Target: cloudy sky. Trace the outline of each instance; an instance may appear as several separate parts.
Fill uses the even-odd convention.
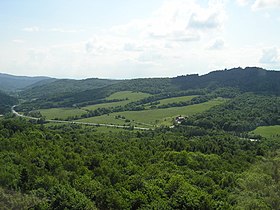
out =
[[[0,39],[0,72],[19,75],[43,75],[62,78],[84,78],[88,77],[115,78],[160,77],[182,75],[193,73],[203,74],[213,70],[236,67],[257,66],[269,69],[280,70],[280,0],[119,0],[0,0],[0,24],[1,28]]]

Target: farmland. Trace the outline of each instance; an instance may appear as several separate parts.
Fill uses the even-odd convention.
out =
[[[160,104],[160,105],[164,105],[172,103],[182,102],[189,101],[195,97],[197,96],[194,95],[192,96],[186,96],[176,97],[170,98],[159,100]]]
[[[46,119],[56,119],[54,118],[60,119],[64,119],[62,120],[69,118],[67,117],[72,117],[79,116],[85,113],[86,113],[86,111],[81,109],[75,108],[53,108],[49,109],[43,109],[39,110],[42,115],[46,117]]]
[[[222,104],[226,99],[215,99],[204,103],[193,105],[182,107],[175,107],[163,109],[146,110],[138,111],[129,111],[113,113],[108,115],[104,115],[80,120],[78,120],[84,122],[105,123],[120,124],[124,124],[124,119],[117,119],[116,120],[117,116],[121,116],[128,120],[129,120],[135,123],[139,123],[145,125],[151,126],[156,125],[172,125],[172,119],[177,116],[180,115],[186,116],[195,114],[200,113],[209,109],[214,106]]]
[[[123,106],[131,102],[137,101],[150,96],[150,94],[139,92],[125,91],[122,91],[115,93],[104,99],[109,100],[123,100],[121,101],[113,102],[109,103],[105,103],[93,105],[87,106],[82,108],[82,109],[87,110],[94,110],[100,108],[107,108],[112,107]]]
[[[280,125],[277,125],[273,126],[263,126],[259,127],[252,132],[254,134],[260,135],[266,138],[271,139],[280,140]]]

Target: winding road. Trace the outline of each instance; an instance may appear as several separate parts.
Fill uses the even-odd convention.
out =
[[[85,125],[100,127],[99,126],[105,127],[118,128],[127,129],[131,129],[131,126],[119,125],[107,124],[91,123],[83,122],[73,121],[55,120],[44,120],[45,122],[60,123],[76,124]],[[38,120],[41,118],[37,118],[23,115],[19,113],[13,109],[18,105],[13,105],[11,109],[12,113],[18,117],[21,117],[27,119]],[[133,129],[136,130],[153,130],[153,128],[147,128],[134,126]]]

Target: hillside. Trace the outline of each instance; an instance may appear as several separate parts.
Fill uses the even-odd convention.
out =
[[[233,87],[238,89],[244,92],[267,93],[271,94],[280,95],[280,71],[269,71],[261,68],[253,67],[248,67],[244,69],[240,68],[236,68],[227,70],[218,71],[214,71],[202,76],[194,75],[180,76],[172,79],[173,84],[180,87],[180,89],[206,88],[215,89],[218,87]]]
[[[54,80],[53,78],[45,77],[33,77],[21,76],[17,76],[6,74],[4,74],[0,73],[0,90],[7,92],[20,91],[26,88],[39,82],[43,82],[44,80],[44,83],[52,82]]]
[[[91,78],[89,79],[80,80],[66,79],[61,79],[45,84],[41,84],[41,85],[37,83],[36,86],[30,87],[21,93],[21,97],[26,98],[32,99],[33,98],[55,98],[64,97],[68,95],[74,94],[91,89],[101,88],[120,82],[117,80],[111,80],[103,79]]]
[[[0,91],[0,114],[2,114],[11,109],[10,108],[10,107],[15,104],[17,103],[17,99],[14,98]]]
[[[97,79],[75,80],[58,80],[49,84],[34,87],[22,92],[21,97],[25,99],[30,99],[37,98],[36,102],[31,102],[39,108],[58,107],[70,107],[74,104],[84,103],[93,104],[97,103],[111,94],[120,91],[131,91],[147,93],[155,95],[172,95],[181,92],[196,90],[201,91],[212,91],[221,88],[233,88],[242,92],[250,92],[280,95],[280,72],[276,71],[268,71],[263,69],[252,67],[248,67],[244,69],[240,68],[218,71],[214,71],[202,76],[194,75],[179,76],[174,78],[153,78],[124,80],[103,80]]]

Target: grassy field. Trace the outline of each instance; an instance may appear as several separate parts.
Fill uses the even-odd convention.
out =
[[[191,96],[186,96],[176,97],[170,98],[159,100],[160,104],[161,105],[165,105],[171,103],[182,102],[189,101],[195,97],[198,97],[195,95]]]
[[[195,114],[200,113],[209,109],[214,106],[219,105],[225,102],[225,99],[215,99],[208,102],[203,103],[199,104],[182,107],[175,107],[163,109],[146,110],[140,111],[129,111],[114,113],[108,115],[104,115],[80,120],[78,121],[86,122],[103,123],[123,125],[125,120],[115,119],[115,116],[124,116],[126,119],[131,120],[133,125],[138,125],[138,126],[142,125],[142,127],[151,127],[155,125],[171,125],[173,118],[179,115],[187,116]]]
[[[106,108],[110,107],[123,106],[131,102],[137,101],[150,96],[150,94],[138,92],[125,91],[121,91],[113,94],[106,98],[107,100],[122,99],[126,99],[123,101],[115,102],[92,105],[84,107],[81,109],[90,110],[94,110],[98,108]]]
[[[251,132],[254,134],[260,135],[266,138],[277,139],[275,140],[280,140],[280,125],[277,125],[273,126],[263,126],[259,127],[253,131]]]
[[[145,98],[152,95],[149,95],[151,94],[139,92],[125,91],[120,91],[122,92],[118,92],[113,94],[106,98],[107,100],[120,99],[128,99],[130,101],[135,101]]]
[[[42,115],[46,117],[46,119],[52,119],[56,118],[61,119],[67,119],[65,118],[70,117],[79,116],[87,112],[81,109],[75,108],[52,108],[50,109],[42,109],[38,111],[40,111]]]

